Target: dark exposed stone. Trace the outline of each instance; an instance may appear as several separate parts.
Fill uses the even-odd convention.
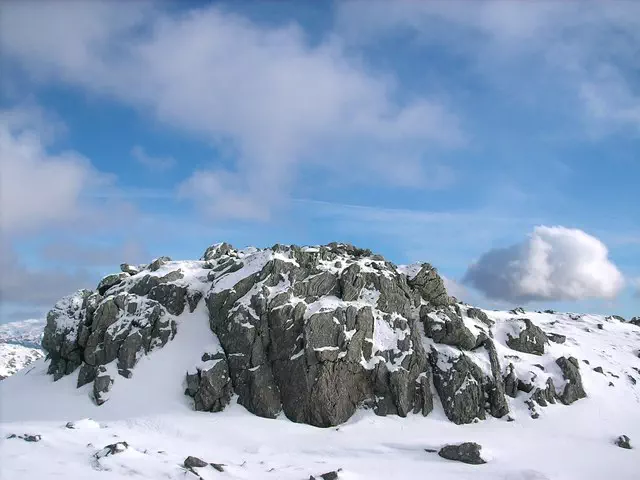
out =
[[[520,332],[518,336],[514,337],[508,334],[507,343],[508,346],[513,349],[522,352],[537,355],[542,355],[544,352],[544,347],[548,340],[544,332],[540,328],[533,324],[530,320],[525,318],[517,321],[524,321],[525,327]]]
[[[458,445],[446,445],[439,450],[438,455],[445,459],[463,462],[464,463],[476,465],[487,463],[481,456],[481,445],[473,442],[466,442]]]
[[[198,468],[205,467],[209,465],[209,463],[204,461],[197,457],[193,456],[189,456],[184,460],[183,464],[185,468]]]
[[[621,435],[616,439],[615,444],[619,447],[625,449],[632,449],[630,438],[626,435]]]
[[[560,334],[548,332],[546,335],[549,340],[555,343],[564,344],[566,340],[566,336]]]
[[[470,350],[478,346],[478,341],[471,331],[466,327],[462,318],[452,311],[443,310],[436,312],[430,312],[429,306],[422,306],[420,313],[420,318],[424,324],[425,334],[437,343],[441,343],[458,347],[464,350]]]
[[[162,266],[171,261],[171,258],[166,256],[161,256],[153,261],[149,266],[148,269],[153,272],[159,270]]]
[[[485,400],[484,396],[485,382],[480,368],[463,354],[454,359],[449,359],[449,367],[441,370],[438,360],[438,355],[443,355],[434,349],[431,354],[435,386],[447,417],[456,424],[472,423],[476,418],[485,419]]]
[[[559,396],[559,399],[565,404],[570,404],[582,398],[586,398],[586,393],[584,390],[580,373],[578,360],[573,357],[561,357],[556,360],[556,362],[563,372],[564,378],[567,382],[563,391]]]
[[[118,274],[112,274],[107,276],[102,279],[98,285],[97,290],[100,295],[104,295],[109,289],[119,284],[124,280],[130,276],[128,273],[122,272]]]
[[[603,368],[600,366],[593,368],[593,371],[597,372],[601,374],[604,374]]]

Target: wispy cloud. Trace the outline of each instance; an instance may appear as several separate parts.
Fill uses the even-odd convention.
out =
[[[152,171],[165,171],[170,169],[176,165],[176,161],[174,158],[165,156],[152,156],[147,153],[144,148],[139,145],[137,145],[132,148],[131,153],[132,158],[140,164]]]
[[[110,2],[74,2],[37,5],[16,2],[4,6],[2,18],[3,55],[24,65],[35,80],[65,82],[142,109],[171,126],[218,145],[231,142],[237,154],[230,167],[202,168],[186,181],[181,193],[215,215],[244,217],[262,212],[267,215],[272,207],[282,202],[294,185],[301,165],[313,164],[320,169],[345,168],[369,172],[366,183],[385,182],[407,186],[408,175],[389,176],[387,169],[367,160],[375,154],[386,153],[400,172],[410,170],[412,183],[423,172],[414,162],[433,149],[456,147],[465,141],[458,117],[442,99],[424,96],[398,102],[398,87],[391,77],[373,75],[345,50],[338,37],[333,36],[313,46],[298,26],[272,27],[256,24],[211,5],[177,15],[158,5],[139,2],[125,8]],[[356,144],[358,155],[352,153]]]

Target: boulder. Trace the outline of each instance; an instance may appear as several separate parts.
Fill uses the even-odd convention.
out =
[[[100,281],[97,287],[97,290],[100,295],[104,295],[108,290],[117,285],[130,276],[129,273],[122,272],[117,274],[112,274],[105,277]]]
[[[565,335],[557,334],[558,333],[547,332],[546,335],[548,339],[549,340],[555,343],[562,344],[564,344],[566,340],[566,336]]]
[[[431,308],[425,305],[421,308],[420,317],[424,326],[425,334],[436,342],[454,346],[464,350],[470,350],[478,346],[478,340],[468,328],[466,327],[462,318],[453,311],[446,309],[435,312],[430,312]]]
[[[205,467],[209,465],[209,463],[204,461],[197,457],[193,456],[188,456],[184,461],[183,463],[184,467],[189,469],[194,468],[198,468]]]
[[[125,451],[129,448],[129,444],[126,441],[116,442],[117,443],[107,445],[100,450],[94,454],[94,457],[99,460],[99,459],[121,453]]]
[[[621,435],[616,439],[615,443],[618,447],[626,449],[632,449],[630,438],[626,435]]]
[[[97,405],[101,405],[109,399],[108,394],[114,382],[113,378],[111,376],[104,367],[99,367],[96,377],[93,384],[93,392],[94,400]]]
[[[418,292],[421,298],[434,306],[445,306],[450,304],[450,299],[448,295],[442,278],[438,275],[437,270],[428,263],[424,263],[416,275],[407,280],[408,285]]]
[[[561,369],[566,383],[563,391],[559,396],[560,401],[567,405],[587,396],[582,384],[578,360],[573,357],[561,357],[556,360],[556,362]]]
[[[198,367],[195,372],[187,373],[186,379],[187,387],[185,393],[193,398],[195,410],[202,411],[209,411],[214,412],[223,410],[230,401],[233,391],[227,363],[225,355],[221,353],[210,356],[208,355],[203,356],[203,364]]]
[[[481,370],[470,358],[463,354],[456,358],[448,357],[444,354],[434,349],[431,356],[431,362],[433,370],[434,383],[447,417],[456,424],[472,423],[476,419],[485,419],[485,381]]]
[[[466,442],[456,445],[447,445],[441,448],[438,452],[439,456],[446,459],[462,462],[468,464],[477,465],[487,463],[481,456],[481,445],[473,442]]]
[[[521,327],[518,336],[512,336],[511,334],[507,334],[507,345],[511,348],[520,352],[538,355],[543,355],[545,344],[548,343],[547,335],[537,326],[533,324],[530,320],[525,318],[526,319],[518,319],[517,322],[524,322],[524,328]]]
[[[131,265],[126,263],[122,263],[120,266],[121,271],[130,275],[135,275],[139,273],[141,271],[139,267]]]
[[[171,258],[167,256],[162,256],[154,260],[149,264],[148,269],[153,272],[159,270],[162,266],[171,261]]]

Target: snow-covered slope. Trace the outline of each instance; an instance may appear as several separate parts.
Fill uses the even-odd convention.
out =
[[[44,320],[32,319],[27,320],[0,324],[0,380],[14,374],[18,371],[26,367],[37,359],[44,357],[44,353],[41,348],[41,340],[45,324]]]
[[[343,424],[325,429],[290,421],[283,410],[273,420],[254,415],[238,403],[237,393],[220,413],[194,411],[194,400],[185,394],[187,372],[204,372],[221,361],[201,359],[203,352],[228,351],[211,327],[211,301],[198,301],[192,311],[165,315],[175,326],[175,336],[140,355],[129,373],[118,375],[115,361],[105,366],[115,378],[105,403],[98,407],[93,400],[96,390],[90,382],[76,389],[78,376],[64,373],[54,383],[49,362],[42,361],[0,383],[0,430],[3,439],[0,449],[1,478],[21,479],[32,478],[198,478],[180,466],[189,454],[223,466],[223,473],[210,466],[194,470],[201,478],[260,479],[301,479],[339,469],[339,479],[406,479],[421,478],[458,479],[553,480],[614,478],[618,480],[636,479],[640,448],[625,450],[613,444],[618,435],[628,435],[635,446],[640,442],[640,327],[612,317],[555,313],[482,311],[463,304],[427,308],[412,321],[420,345],[411,343],[412,354],[421,348],[429,355],[435,383],[431,385],[432,411],[381,416],[382,396],[368,408],[361,407]],[[274,254],[251,251],[240,269],[210,275],[212,264],[204,268],[205,262],[167,262],[149,275],[164,276],[179,268],[183,274],[177,282],[208,295],[239,287],[237,283],[255,274],[249,289],[255,284],[269,259],[254,257]],[[460,358],[469,359],[471,368],[456,391],[467,407],[477,408],[465,394],[479,381],[505,390],[506,413],[495,419],[494,399],[487,403],[486,420],[459,425],[453,423],[451,406],[445,407],[447,383],[458,381],[447,374],[460,370]],[[406,343],[405,324],[388,323],[383,314],[373,322],[371,357],[361,359],[363,371],[375,362],[374,372],[400,372],[408,351],[394,345]],[[471,440],[482,444],[485,465],[469,465],[445,460],[426,450]],[[344,289],[336,296],[302,299],[310,311],[306,323],[317,313],[334,312],[345,300]],[[145,276],[141,271],[106,290],[103,301],[116,298]],[[384,307],[385,293],[379,295],[362,285],[362,293],[347,302]],[[559,358],[575,359],[585,397],[567,398],[577,384]],[[313,356],[339,358],[343,349],[350,356],[348,344],[334,349],[314,346]],[[362,268],[384,277],[395,268],[363,259]],[[117,453],[102,457],[103,446],[126,440],[128,447]],[[114,317],[117,332],[134,320],[120,313]],[[280,295],[287,284],[276,284],[257,291]],[[421,268],[396,269],[410,280],[420,275]],[[11,435],[41,434],[40,442],[27,442]],[[327,268],[340,269],[347,259],[330,261]],[[84,421],[69,429],[65,424],[91,417],[95,422]],[[313,334],[303,331],[305,342],[313,343]],[[122,297],[126,311],[133,298]],[[502,381],[495,377],[495,357]],[[257,303],[243,294],[249,307]],[[547,395],[550,384],[557,394]],[[137,298],[137,306],[148,304]]]

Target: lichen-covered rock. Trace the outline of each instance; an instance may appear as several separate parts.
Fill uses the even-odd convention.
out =
[[[518,335],[514,336],[508,333],[507,344],[512,349],[522,352],[537,355],[542,355],[544,352],[545,345],[548,341],[547,337],[543,331],[537,326],[532,323],[530,319],[518,319],[517,322],[523,322],[524,326],[520,325]]]
[[[563,392],[559,395],[559,399],[565,404],[568,405],[578,400],[587,396],[582,384],[578,360],[573,357],[561,357],[556,360],[556,362],[561,369],[566,383]]]

